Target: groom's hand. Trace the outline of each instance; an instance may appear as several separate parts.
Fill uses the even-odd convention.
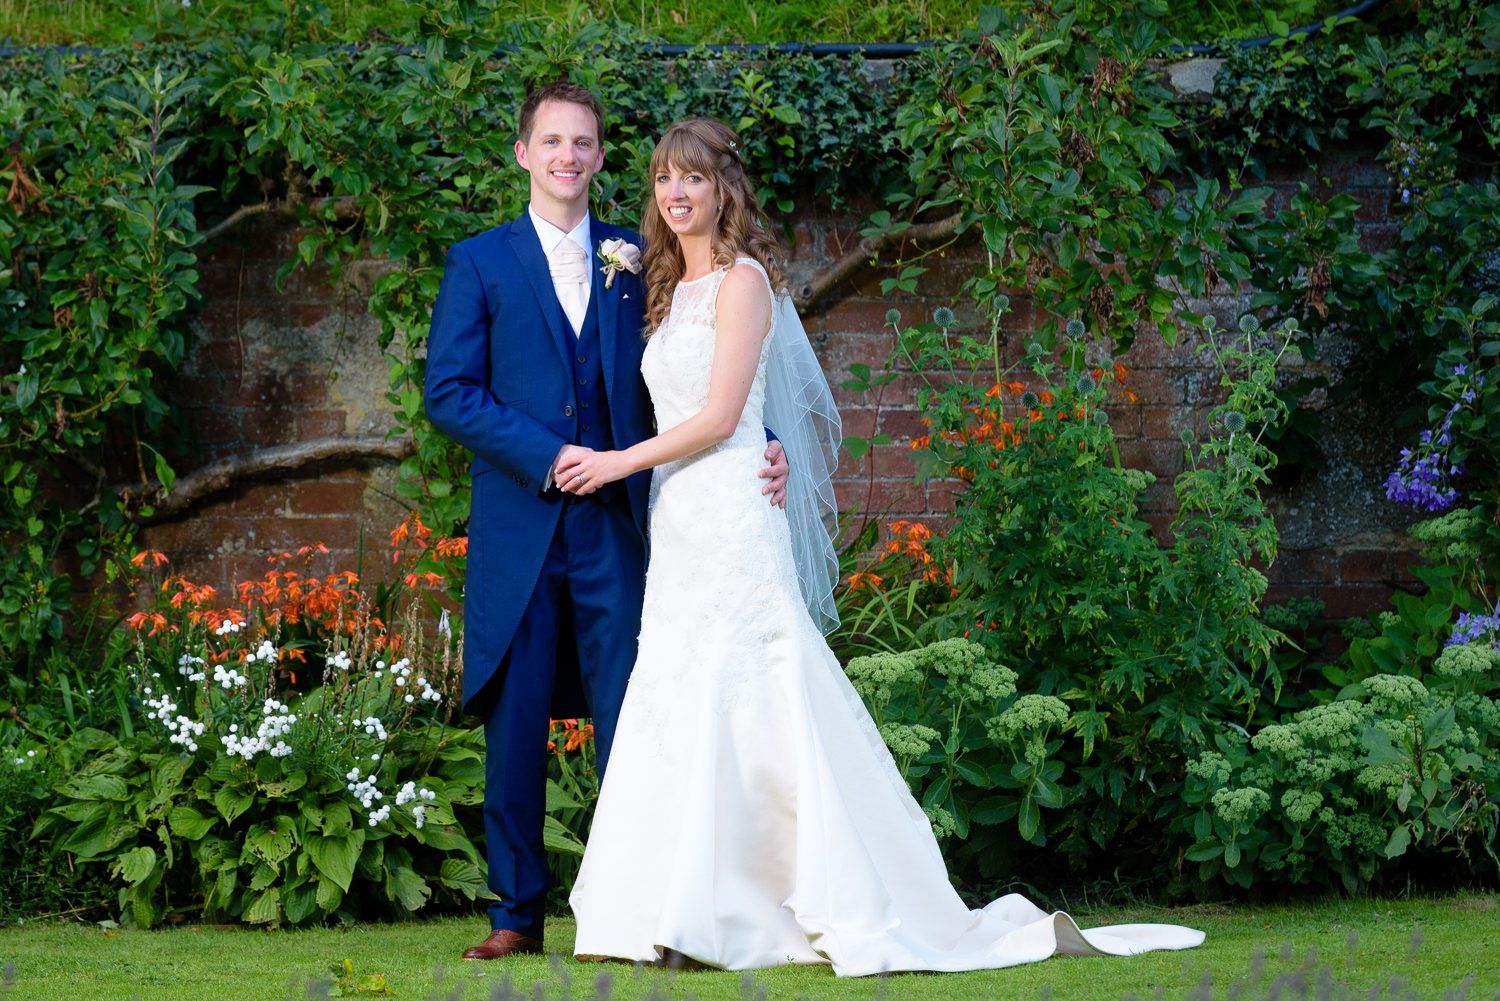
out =
[[[760,471],[759,477],[771,481],[762,488],[762,493],[769,496],[771,504],[781,508],[785,508],[786,486],[789,468],[781,442],[777,440],[772,440],[766,445],[765,458],[770,465]]]
[[[569,443],[564,445],[559,452],[549,473],[550,485],[555,485],[560,489],[566,491],[566,479],[570,474],[566,471],[576,466],[583,457],[591,454],[593,450],[584,446]]]

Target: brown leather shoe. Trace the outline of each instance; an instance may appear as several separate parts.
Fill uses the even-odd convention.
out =
[[[461,958],[468,961],[491,960],[518,954],[540,954],[544,951],[542,941],[508,929],[496,929],[479,945],[465,949]]]

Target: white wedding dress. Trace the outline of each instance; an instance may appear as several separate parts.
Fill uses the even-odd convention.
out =
[[[1114,955],[1197,946],[1203,933],[1175,925],[1121,925],[1082,932],[1066,914],[1047,914],[1016,894],[971,911],[954,891],[928,821],[907,789],[864,706],[811,619],[799,592],[786,516],[763,497],[765,349],[735,435],[720,445],[656,469],[651,490],[650,554],[639,648],[583,861],[570,901],[577,919],[576,953],[652,962],[670,948],[711,966],[739,970],[790,964],[830,964],[842,976],[893,971],[952,971],[1003,967],[1058,955]],[[642,368],[662,431],[697,413],[707,401],[721,270],[676,288],[670,313],[646,347]]]

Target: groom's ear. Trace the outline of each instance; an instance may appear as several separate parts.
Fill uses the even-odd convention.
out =
[[[524,169],[529,170],[526,160],[526,148],[525,143],[519,139],[515,142],[514,153],[517,163]]]

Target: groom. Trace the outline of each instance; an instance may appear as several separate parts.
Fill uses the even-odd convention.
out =
[[[464,710],[482,717],[486,740],[485,824],[492,933],[462,957],[473,961],[541,951],[549,868],[543,842],[549,719],[587,715],[593,718],[599,772],[602,778],[636,649],[645,573],[648,471],[583,497],[562,493],[552,481],[552,471],[572,449],[622,449],[654,434],[651,404],[640,373],[646,300],[636,234],[601,222],[587,211],[591,179],[603,164],[603,111],[595,95],[578,85],[558,81],[529,94],[520,111],[515,157],[529,175],[530,205],[519,218],[451,247],[431,323],[424,391],[430,422],[474,453],[465,599]],[[767,447],[766,494],[780,503],[787,470],[778,441]]]

